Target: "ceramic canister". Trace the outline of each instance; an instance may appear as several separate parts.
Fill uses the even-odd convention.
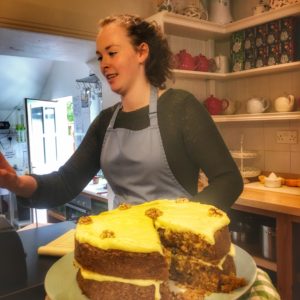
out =
[[[229,72],[229,65],[227,56],[223,55],[219,55],[214,58],[216,65],[216,72],[221,73],[225,73]]]
[[[232,18],[230,8],[230,0],[210,0],[209,3],[209,20],[216,23],[221,24],[226,24],[232,22]]]

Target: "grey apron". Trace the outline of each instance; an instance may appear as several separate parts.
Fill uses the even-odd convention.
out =
[[[144,129],[136,131],[122,128],[114,128],[114,124],[121,104],[118,105],[111,119],[104,138],[100,161],[103,173],[112,189],[115,194],[113,206],[115,207],[124,202],[134,204],[138,204],[156,199],[174,199],[178,197],[186,197],[190,198],[191,196],[178,182],[171,171],[166,158],[158,125],[157,110],[157,90],[153,87],[151,87],[149,110],[150,126]]]

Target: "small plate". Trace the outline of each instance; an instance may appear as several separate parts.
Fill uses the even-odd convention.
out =
[[[230,152],[233,158],[242,158],[246,159],[255,158],[257,157],[257,152],[253,151],[246,151],[234,150],[230,150]]]

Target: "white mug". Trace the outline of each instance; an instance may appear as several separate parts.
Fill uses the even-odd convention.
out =
[[[229,67],[228,60],[227,56],[223,55],[219,55],[214,58],[216,65],[216,72],[221,73],[227,73],[229,71]]]

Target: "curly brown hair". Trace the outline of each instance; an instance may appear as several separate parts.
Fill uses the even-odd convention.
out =
[[[118,15],[108,16],[99,22],[100,28],[111,23],[116,23],[124,27],[127,31],[128,35],[131,40],[132,44],[135,49],[142,43],[146,43],[149,48],[149,56],[146,61],[145,68],[146,76],[151,84],[156,87],[163,88],[165,87],[165,83],[168,78],[172,78],[172,53],[169,47],[169,45],[160,28],[156,22],[148,22],[135,15],[124,14],[122,15]]]

